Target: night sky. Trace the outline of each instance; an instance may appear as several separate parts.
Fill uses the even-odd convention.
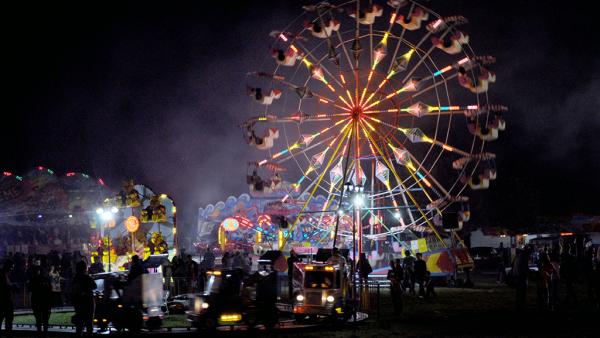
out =
[[[186,226],[194,225],[197,208],[248,191],[245,182],[246,162],[251,159],[237,124],[248,118],[245,73],[259,68],[263,62],[272,62],[268,56],[269,32],[285,25],[300,13],[304,1],[205,2],[201,1],[129,2],[122,4],[115,2],[27,3],[3,9],[3,112],[1,169],[19,173],[41,164],[58,172],[79,171],[102,177],[117,188],[121,179],[131,178],[174,196]],[[464,28],[471,36],[471,44],[478,53],[497,56],[497,81],[489,94],[509,107],[506,130],[490,149],[498,154],[498,178],[487,191],[472,194],[475,221],[484,224],[524,225],[540,216],[551,219],[576,213],[600,213],[600,51],[592,8],[582,2],[536,1],[432,1],[427,5],[443,15],[463,14],[471,23]]]

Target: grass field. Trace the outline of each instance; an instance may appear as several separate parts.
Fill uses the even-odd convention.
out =
[[[531,283],[528,292],[528,309],[522,312],[514,311],[514,290],[502,285],[497,285],[491,276],[475,276],[474,280],[476,284],[475,288],[468,289],[452,288],[437,288],[437,299],[426,300],[413,297],[405,297],[403,314],[394,315],[391,299],[387,290],[382,290],[380,300],[380,311],[378,317],[375,304],[371,308],[368,320],[355,328],[358,337],[372,338],[395,337],[523,337],[537,336],[542,337],[600,337],[599,312],[585,300],[585,295],[580,295],[581,303],[577,306],[564,306],[553,312],[536,310],[536,287]],[[253,333],[252,336],[303,337],[313,338],[334,337],[350,337],[354,332],[352,325],[337,326],[326,325],[295,330],[281,330],[270,333]],[[188,325],[183,314],[165,317],[164,327],[182,327]],[[50,323],[57,325],[70,325],[71,313],[58,313],[51,316]],[[35,323],[32,315],[15,316],[15,323]],[[233,336],[248,334],[241,332],[223,334]],[[192,331],[183,335],[198,336],[197,332]]]

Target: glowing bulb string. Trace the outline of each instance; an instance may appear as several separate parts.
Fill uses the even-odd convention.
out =
[[[337,140],[343,134],[345,129],[350,125],[351,121],[349,121],[340,131],[337,136],[333,139],[321,154],[323,158]],[[298,186],[306,179],[311,179],[307,176],[313,171],[317,171],[318,168],[316,168],[314,163],[311,163],[306,171],[303,171],[303,175],[301,177],[297,182],[295,185]],[[314,182],[311,182],[311,185],[304,190],[301,195],[307,192],[311,187]],[[286,196],[282,202],[284,202],[287,197],[289,196]],[[335,156],[335,153],[332,157],[332,160]]]
[[[299,214],[303,214],[317,189],[324,177],[326,172],[328,172],[330,166],[337,154],[343,142],[344,138],[351,134],[352,128],[348,128],[345,132],[343,137],[337,145],[333,155],[328,162],[324,170],[323,170],[311,192],[307,198],[304,204],[299,213]],[[290,228],[288,234],[284,237],[282,242],[282,246],[280,250],[284,248],[291,234],[299,223],[299,219],[297,218]]]
[[[466,157],[471,157],[471,154],[460,149],[442,142],[431,138],[424,134],[423,137],[423,141],[432,144],[442,147],[445,151],[453,152]],[[367,118],[373,121],[386,126],[392,128],[401,132],[406,136],[410,129],[405,128],[397,127],[381,120],[367,115]]]
[[[433,200],[421,183],[421,180],[440,197],[443,197],[434,189],[433,189],[431,184],[414,166],[410,161],[406,166],[413,179],[419,186],[429,201],[429,202],[433,202]],[[396,141],[401,148],[406,151],[411,159],[418,163],[419,168],[423,169],[439,188],[443,191],[446,196],[444,197],[449,197],[449,194],[445,188],[432,176],[430,175],[424,167],[402,144],[392,134],[392,139]],[[381,134],[375,130],[375,131],[381,138]],[[441,215],[441,212],[436,208],[437,212]],[[415,173],[419,178],[415,177]],[[387,144],[392,147],[390,143]],[[365,120],[364,122],[368,124]]]
[[[414,206],[416,206],[418,211],[425,220],[427,224],[437,237],[442,243],[445,248],[447,248],[446,244],[443,240],[441,236],[435,228],[435,227],[427,217],[425,213],[420,206],[411,192],[405,187],[392,164],[390,163],[388,159],[384,154],[379,147],[375,142],[370,134],[367,131],[367,136],[371,141],[371,142],[381,156],[383,160],[388,166],[392,172],[398,184],[401,185],[404,190],[411,200]]]

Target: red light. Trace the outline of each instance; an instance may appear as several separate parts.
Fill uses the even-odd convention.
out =
[[[44,170],[44,167],[40,166],[38,166],[37,169],[41,171]]]
[[[104,186],[105,184],[105,183],[102,178],[99,178],[98,181],[100,185]]]
[[[10,172],[3,172],[3,175],[8,177],[13,175],[12,174],[11,172]]]
[[[73,172],[69,172],[65,174],[67,175],[65,176],[70,177],[75,176],[75,173]]]

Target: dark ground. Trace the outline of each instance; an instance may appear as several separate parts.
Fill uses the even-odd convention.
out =
[[[471,289],[449,288],[437,288],[438,298],[434,300],[426,300],[408,297],[405,302],[405,312],[401,315],[393,315],[391,300],[387,292],[382,292],[379,319],[374,308],[368,321],[357,326],[355,336],[365,338],[398,337],[576,337],[600,337],[600,312],[592,307],[583,291],[579,293],[580,305],[562,306],[555,312],[537,311],[535,283],[531,281],[528,292],[528,307],[526,311],[518,312],[514,309],[514,290],[504,285],[497,285],[493,275],[476,275],[474,279],[476,286]],[[328,325],[290,330],[277,330],[271,333],[257,332],[250,334],[246,332],[219,332],[216,336],[249,337],[304,337],[311,338],[334,337],[351,337],[353,333],[352,326],[338,327]],[[207,337],[207,333],[200,333],[193,331],[182,333],[166,333],[161,335],[172,336]],[[17,332],[17,336],[30,337],[31,333]],[[53,333],[53,337],[68,336],[68,333]]]

